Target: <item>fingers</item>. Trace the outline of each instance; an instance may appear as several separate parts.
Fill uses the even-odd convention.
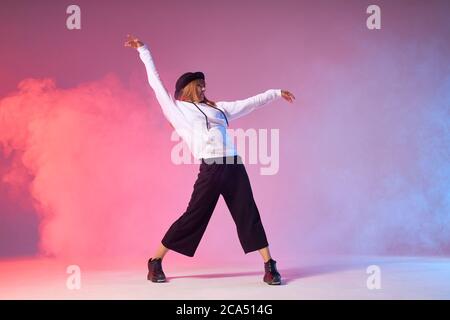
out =
[[[295,97],[291,92],[287,91],[286,92],[289,97],[290,95],[290,97],[295,99]]]
[[[291,93],[288,91],[286,91],[286,93],[288,97],[291,102],[294,100],[295,100],[295,96]]]
[[[136,37],[130,34],[127,34],[127,38],[124,44],[125,47],[137,48],[138,46],[139,39]]]
[[[131,38],[130,34],[127,34],[127,38],[124,44],[125,47],[131,47]]]
[[[127,39],[126,38],[127,42],[137,41],[138,39],[138,38],[130,34],[128,34],[126,35]]]
[[[283,90],[282,93],[283,98],[287,101],[291,103],[295,100],[295,96],[291,93],[289,91]]]

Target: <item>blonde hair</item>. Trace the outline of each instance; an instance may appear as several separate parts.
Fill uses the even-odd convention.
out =
[[[201,79],[197,79],[192,81],[187,85],[183,88],[180,94],[179,100],[185,101],[196,102],[201,102],[200,98],[197,94],[196,86],[202,81],[204,80]],[[216,106],[215,102],[208,99],[207,99],[205,95],[203,102],[211,106]]]

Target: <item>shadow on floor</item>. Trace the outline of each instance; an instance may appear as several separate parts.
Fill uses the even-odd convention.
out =
[[[330,274],[349,270],[354,269],[360,267],[355,264],[325,264],[323,265],[317,265],[286,269],[282,271],[283,283],[288,284],[288,283],[299,279],[306,278],[326,274]]]
[[[353,262],[348,263],[328,264],[300,267],[283,269],[279,267],[279,271],[282,276],[282,286],[298,279],[312,277],[317,275],[328,274],[360,268],[364,273],[368,265],[369,264],[361,262],[359,263]],[[236,272],[215,273],[207,274],[197,274],[177,276],[173,276],[166,278],[170,281],[175,279],[186,278],[210,279],[221,278],[235,277],[250,276],[260,276],[261,280],[264,274],[262,270],[260,271]]]
[[[167,277],[168,280],[183,278],[192,278],[209,279],[220,278],[235,277],[250,276],[263,275],[262,271],[249,271],[247,272],[223,273],[199,274],[178,276],[176,276]]]

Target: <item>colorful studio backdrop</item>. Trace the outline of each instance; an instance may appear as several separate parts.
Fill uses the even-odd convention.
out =
[[[207,97],[214,101],[243,99],[271,89],[287,89],[297,97],[292,105],[281,98],[231,123],[231,129],[278,131],[279,143],[270,144],[266,153],[279,160],[272,174],[261,174],[267,163],[245,163],[273,255],[285,259],[299,259],[312,253],[366,255],[450,255],[450,1],[364,1],[235,0],[49,1],[1,0],[0,11],[0,258],[37,257],[61,257],[77,261],[148,259],[167,229],[186,209],[198,171],[198,164],[177,164],[172,161],[173,148],[180,143],[173,138],[173,129],[164,117],[147,80],[144,66],[136,50],[123,47],[127,34],[135,35],[149,46],[164,85],[173,93],[176,79],[186,71],[203,71],[207,77]],[[194,260],[203,264],[244,257],[233,221],[221,197]],[[168,258],[181,262],[189,258],[174,253]]]

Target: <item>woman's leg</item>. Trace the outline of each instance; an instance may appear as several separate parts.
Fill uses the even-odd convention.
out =
[[[251,185],[245,168],[243,164],[226,164],[225,180],[221,192],[228,208],[237,227],[238,236],[245,254],[257,250],[266,258],[270,255],[268,249],[268,243],[257,206],[254,200]]]
[[[222,168],[217,164],[208,164],[202,163],[200,166],[198,176],[193,188],[192,194],[186,210],[170,227],[161,241],[162,246],[158,250],[157,255],[164,255],[168,249],[190,257],[193,257],[208,224],[216,205],[220,195],[220,187]]]
[[[160,259],[162,260],[167,252],[170,250],[167,248],[162,244],[161,243],[159,247],[153,256],[154,259]]]
[[[261,249],[260,248],[259,252],[261,255],[264,261],[264,263],[268,262],[271,258],[271,253],[270,255],[269,247],[266,247]]]
[[[158,283],[166,282],[166,277],[163,270],[162,265],[162,260],[169,249],[165,247],[165,246],[161,244],[153,257],[149,259],[147,265],[148,265],[148,269],[147,280]]]
[[[193,256],[204,233],[217,202],[220,195],[220,184],[221,168],[216,165],[203,163],[200,165],[198,177],[194,185],[193,192],[187,208],[183,215],[174,222],[164,236],[155,254],[148,262],[148,271],[147,279],[153,282],[166,282],[166,278],[162,268],[162,260],[167,252],[170,250],[192,257]]]
[[[273,260],[270,253],[266,236],[261,220],[258,209],[254,200],[251,185],[245,168],[243,164],[231,165],[226,168],[226,180],[222,189],[222,194],[236,224],[239,238],[245,253],[258,250],[264,261],[264,268],[265,272],[263,281],[271,285],[277,285],[281,284],[281,276],[276,267],[276,261]]]

